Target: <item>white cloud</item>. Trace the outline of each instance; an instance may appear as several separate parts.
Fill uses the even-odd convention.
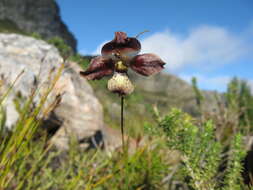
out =
[[[205,75],[201,74],[190,75],[188,74],[180,74],[179,77],[183,79],[189,83],[190,85],[191,83],[192,77],[196,77],[197,79],[198,86],[202,89],[207,90],[216,90],[220,92],[224,92],[227,90],[227,86],[233,77],[229,76],[224,76],[220,75],[220,76],[209,77]],[[253,80],[246,79],[242,78],[242,79],[247,81],[248,84],[251,89],[252,95],[253,93]]]
[[[102,42],[96,49],[95,51],[91,52],[91,55],[97,55],[101,54],[101,50],[104,44],[110,41],[111,40],[107,40],[107,41]]]
[[[198,86],[202,89],[210,90],[214,90],[214,89],[222,92],[226,91],[227,87],[227,84],[230,82],[231,78],[230,76],[222,76],[208,77],[204,75],[199,74],[195,74],[197,75],[194,75],[197,79]],[[183,74],[179,76],[180,77],[190,83],[193,76]]]
[[[169,31],[159,32],[152,35],[142,40],[142,52],[150,52],[158,54],[164,61],[168,63],[167,68],[171,71],[180,71],[188,66],[197,67],[202,66],[201,70],[202,69],[208,70],[208,69],[216,67],[219,65],[229,63],[235,60],[248,53],[250,48],[244,41],[243,37],[239,37],[235,36],[225,29],[221,27],[211,26],[202,26],[196,28],[192,30],[185,36],[180,36]]]

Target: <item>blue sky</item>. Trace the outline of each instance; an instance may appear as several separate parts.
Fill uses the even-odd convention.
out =
[[[226,85],[232,76],[237,76],[248,80],[253,89],[253,0],[137,0],[120,1],[112,0],[89,0],[91,1],[77,0],[73,1],[67,0],[57,0],[60,6],[62,18],[76,37],[78,41],[78,51],[84,54],[93,54],[99,53],[99,49],[103,43],[112,39],[115,31],[125,31],[129,36],[133,36],[145,30],[149,30],[150,32],[143,34],[140,38],[144,52],[150,52],[158,54],[163,59],[167,62],[166,71],[179,76],[188,81],[195,75],[198,79],[200,88],[222,91],[226,90]]]

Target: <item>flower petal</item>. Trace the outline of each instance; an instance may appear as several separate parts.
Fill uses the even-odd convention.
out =
[[[105,57],[113,59],[117,59],[117,55],[122,56],[128,59],[128,60],[132,58],[138,54],[141,48],[141,45],[139,41],[135,38],[131,37],[127,37],[127,34],[123,32],[115,32],[115,38],[111,41],[107,43],[102,47],[101,54]]]
[[[115,36],[114,40],[117,44],[124,43],[126,42],[127,38],[127,34],[124,32],[115,32]]]
[[[162,61],[157,55],[153,54],[140,54],[142,55],[137,55],[132,61],[130,65],[131,69],[132,69],[138,73],[143,75],[146,76],[147,76],[158,73],[159,72],[164,68],[165,62]]]
[[[85,71],[81,71],[80,74],[89,80],[93,80],[100,79],[105,76],[113,74],[114,69],[114,65],[112,61],[112,60],[105,58],[101,56],[99,56],[92,59],[90,64],[87,70]]]

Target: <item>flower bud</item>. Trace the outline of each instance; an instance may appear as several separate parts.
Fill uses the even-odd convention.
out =
[[[120,95],[128,95],[132,93],[134,89],[134,87],[128,77],[126,73],[121,73],[115,72],[112,78],[108,81],[108,86],[107,84],[109,91],[110,91],[114,93],[118,93]]]

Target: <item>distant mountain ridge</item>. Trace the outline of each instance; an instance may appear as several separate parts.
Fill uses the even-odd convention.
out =
[[[0,20],[3,23],[11,25],[17,25],[18,29],[28,33],[37,33],[41,35],[45,39],[49,39],[53,37],[60,37],[76,52],[77,41],[74,36],[69,30],[62,20],[60,15],[60,11],[57,3],[53,0],[0,0]],[[1,27],[1,22],[0,23],[0,29]]]
[[[138,89],[144,94],[145,92],[146,99],[153,104],[157,104],[161,108],[166,109],[170,107],[178,107],[191,114],[196,115],[199,111],[196,99],[196,94],[193,89],[192,85],[183,80],[176,76],[168,73],[162,72],[154,76],[148,77],[141,76],[131,72],[130,75],[137,89]],[[213,112],[217,111],[217,97],[219,101],[223,101],[222,95],[214,91],[208,91],[202,90],[201,93],[204,99],[203,104],[203,111],[208,112]]]

